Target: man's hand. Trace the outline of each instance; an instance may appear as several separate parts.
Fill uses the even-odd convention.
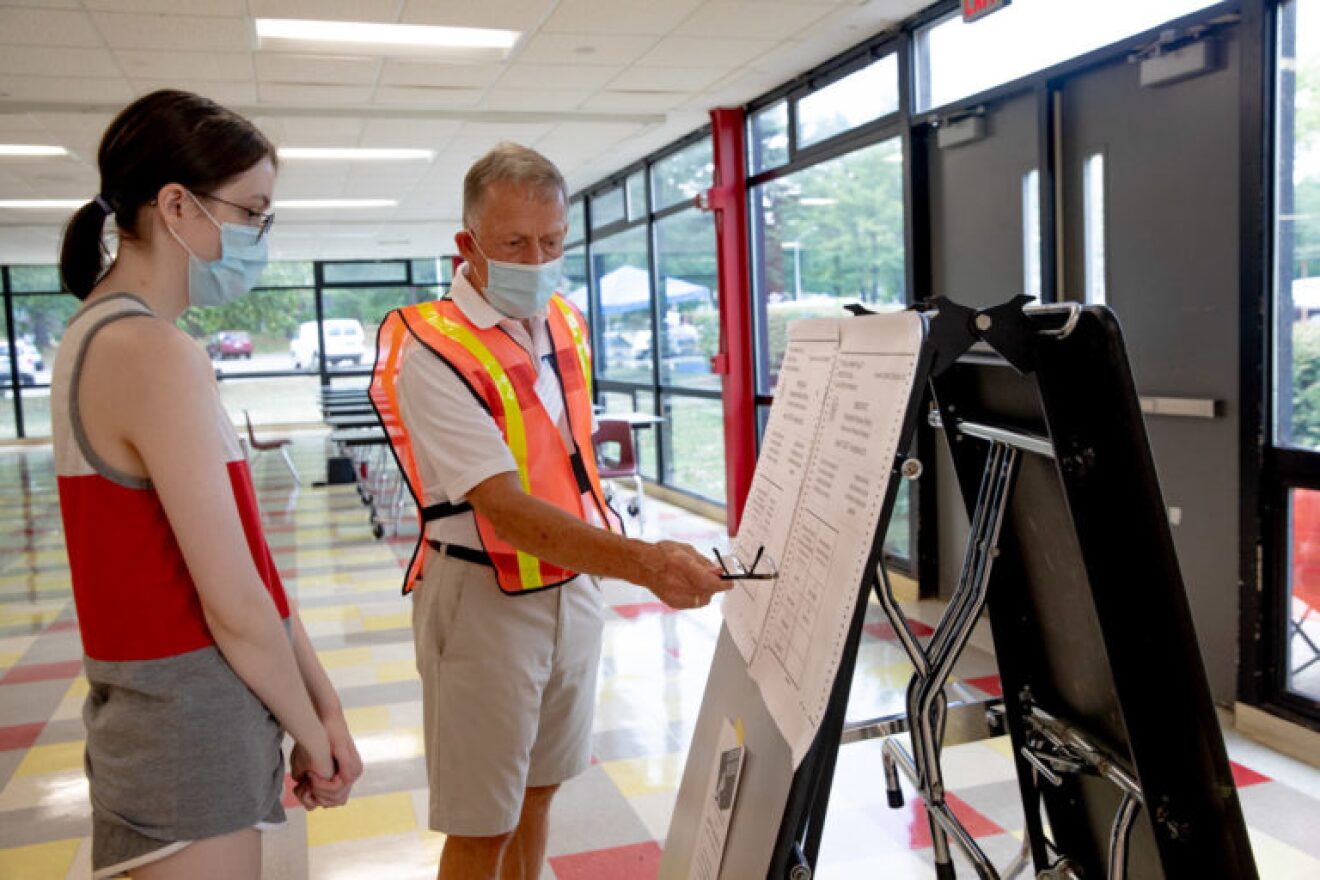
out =
[[[648,569],[649,576],[644,584],[659,598],[671,607],[682,610],[703,607],[709,603],[714,594],[729,589],[731,582],[719,579],[720,569],[689,544],[672,541],[662,541],[653,545],[655,556],[653,564]]]

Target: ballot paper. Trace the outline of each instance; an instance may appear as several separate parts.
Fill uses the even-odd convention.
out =
[[[719,874],[745,754],[740,727],[726,719],[723,723],[714,762],[707,783],[698,833],[698,838],[688,880],[716,880]]]
[[[798,766],[812,742],[826,708],[877,530],[913,391],[924,332],[922,318],[913,312],[811,321],[790,324],[789,343],[745,511],[732,549],[741,560],[750,561],[759,550],[776,572],[776,579],[738,581],[723,603],[725,622]]]

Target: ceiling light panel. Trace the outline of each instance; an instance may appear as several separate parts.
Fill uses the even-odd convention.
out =
[[[68,155],[68,151],[64,147],[56,145],[16,144],[0,144],[0,157],[58,157]]]
[[[516,31],[494,29],[290,19],[256,19],[256,31],[260,48],[302,52],[333,52],[372,55],[424,55],[434,60],[470,61],[502,61],[521,35]]]

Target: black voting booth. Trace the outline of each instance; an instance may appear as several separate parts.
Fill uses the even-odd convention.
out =
[[[774,839],[767,877],[808,880],[814,872],[839,744],[910,731],[911,751],[892,738],[883,747],[890,806],[903,805],[896,774],[905,772],[928,806],[937,878],[955,876],[949,847],[960,849],[980,877],[1097,878],[1255,878],[1257,873],[1205,676],[1122,336],[1114,316],[1104,307],[1055,306],[1024,310],[1025,296],[980,312],[940,298],[929,305],[929,421],[945,435],[972,525],[962,575],[940,623],[924,645],[914,638],[880,568],[873,589],[915,667],[904,716],[845,725],[844,716],[868,588],[863,590],[825,718],[815,742],[791,778],[775,754],[758,755],[749,739],[746,773],[761,798],[784,794],[782,810],[755,806],[758,821],[780,815],[778,834],[740,826],[736,806],[721,877],[743,879],[728,866],[749,863],[732,849]],[[1010,734],[1025,817],[1024,853],[1000,873],[945,805],[939,758],[941,745],[1003,732]],[[1004,700],[950,707],[943,686],[982,609],[988,609]],[[716,656],[692,751],[697,755],[707,715],[729,710],[714,694],[735,672],[722,666],[742,659],[723,644]],[[755,713],[743,685],[732,709]],[[669,846],[685,837],[671,828]],[[757,785],[754,770],[771,781]]]

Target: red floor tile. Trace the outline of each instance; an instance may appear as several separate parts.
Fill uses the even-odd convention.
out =
[[[45,726],[45,722],[0,727],[0,751],[29,748],[33,745]]]
[[[1264,775],[1236,762],[1230,761],[1230,767],[1235,785],[1238,789],[1253,785],[1272,781],[1270,777]]]
[[[652,840],[644,843],[567,855],[548,859],[557,880],[641,880],[650,880],[657,876],[662,854],[659,845]]]
[[[1002,687],[999,675],[990,675],[975,678],[965,679],[966,683],[980,690],[993,697],[1002,697]]]
[[[614,605],[610,608],[620,616],[627,619],[636,619],[641,616],[651,614],[661,614],[674,613],[675,610],[660,602],[648,602],[629,604]]]
[[[77,620],[72,619],[54,621],[47,629],[48,633],[68,631],[76,631],[78,628]]]
[[[82,659],[53,663],[20,665],[11,668],[0,681],[0,684],[13,684],[72,678],[81,673],[83,668]]]
[[[884,622],[868,624],[863,628],[866,633],[877,639],[894,641],[897,637],[891,622],[885,621]],[[933,632],[933,628],[919,621],[909,620],[909,628],[914,636],[918,638],[928,636]]]
[[[887,810],[890,817],[882,823],[884,830],[892,836],[903,836],[903,842],[911,851],[931,847],[932,843],[924,802],[918,797],[910,797],[905,808],[891,811],[877,805],[876,810]],[[946,793],[946,802],[974,839],[1005,833],[999,826],[953,794]]]

